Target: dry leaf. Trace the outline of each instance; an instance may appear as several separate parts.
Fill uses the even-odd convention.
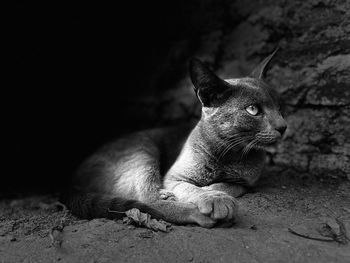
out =
[[[338,218],[327,218],[318,231],[322,236],[331,238],[335,241],[342,244],[347,244],[348,240],[346,230],[344,225],[342,221]]]
[[[145,227],[151,229],[155,231],[169,232],[171,229],[171,224],[162,220],[152,219],[150,215],[145,213],[140,212],[140,210],[134,208],[125,212],[126,216],[126,217],[123,218],[123,222],[128,224],[132,224],[141,227]]]

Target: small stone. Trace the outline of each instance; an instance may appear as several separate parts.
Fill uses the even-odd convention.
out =
[[[250,229],[254,230],[258,230],[257,229],[256,225],[252,225],[250,228]]]

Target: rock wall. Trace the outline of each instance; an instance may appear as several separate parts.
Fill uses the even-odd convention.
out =
[[[315,0],[279,1],[278,0],[264,1],[253,0],[221,1],[208,0],[206,1],[192,1],[198,5],[189,14],[189,24],[192,34],[186,36],[174,44],[161,68],[154,77],[154,83],[162,100],[157,105],[157,119],[162,123],[174,122],[198,115],[198,104],[194,95],[187,75],[182,72],[189,57],[196,56],[207,62],[222,78],[245,76],[260,61],[277,47],[281,48],[273,61],[267,75],[267,81],[276,87],[282,95],[286,108],[286,118],[289,125],[284,142],[274,151],[270,153],[270,163],[282,167],[284,171],[290,171],[299,176],[326,178],[346,178],[350,180],[350,1]],[[169,89],[164,88],[174,72],[183,76],[174,81]]]

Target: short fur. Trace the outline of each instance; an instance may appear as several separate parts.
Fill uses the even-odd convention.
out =
[[[265,154],[264,147],[274,143],[281,138],[287,126],[280,113],[277,94],[263,79],[266,68],[273,55],[273,53],[255,69],[250,77],[236,79],[222,80],[196,58],[190,62],[190,72],[195,92],[202,105],[202,117],[197,123],[176,127],[152,129],[135,133],[106,145],[83,163],[74,177],[71,190],[62,199],[75,215],[84,218],[104,217],[117,218],[122,217],[124,211],[135,207],[156,217],[178,224],[196,223],[204,227],[211,227],[220,222],[233,222],[237,214],[237,197],[245,193],[247,186],[253,186],[258,179],[264,166]],[[259,112],[255,117],[246,110],[251,105],[255,105]]]

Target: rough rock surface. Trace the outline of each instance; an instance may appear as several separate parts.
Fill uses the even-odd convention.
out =
[[[183,78],[174,83],[171,89],[164,89],[164,81],[171,73],[183,70],[189,57],[196,56],[207,62],[223,79],[248,75],[254,66],[278,46],[280,50],[274,59],[266,79],[279,90],[285,103],[285,114],[289,125],[284,143],[271,153],[270,163],[287,168],[300,176],[330,177],[338,179],[350,179],[350,23],[350,2],[325,0],[297,1],[239,1],[209,1],[198,1],[198,8],[192,13],[191,35],[175,44],[163,66],[162,72],[154,78],[163,99],[157,110],[162,113],[160,123],[174,122],[198,115],[199,108],[188,78],[185,73]],[[206,17],[210,22],[204,23]]]

